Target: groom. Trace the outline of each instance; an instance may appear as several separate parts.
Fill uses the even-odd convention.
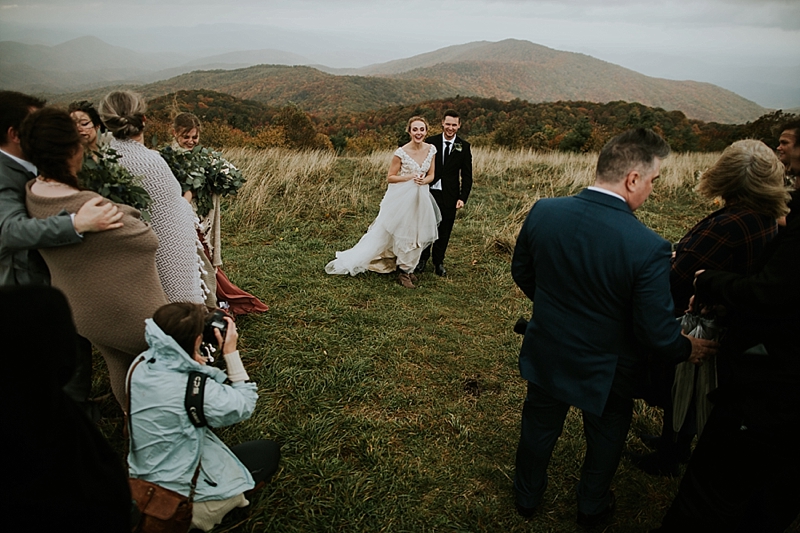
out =
[[[440,208],[442,219],[438,229],[438,240],[432,245],[434,270],[438,276],[447,276],[443,262],[455,219],[457,210],[464,207],[472,188],[472,159],[470,144],[456,134],[461,125],[459,115],[455,110],[446,110],[442,122],[443,134],[426,138],[426,142],[435,146],[437,150],[434,181],[430,184],[430,191]],[[423,272],[431,255],[431,247],[427,247],[422,253],[414,272]]]

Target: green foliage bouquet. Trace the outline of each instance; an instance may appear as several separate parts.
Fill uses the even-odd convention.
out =
[[[232,164],[225,159],[220,152],[213,151],[201,146],[196,146],[191,150],[187,150],[166,146],[159,151],[167,163],[180,184],[184,192],[191,190],[196,202],[198,215],[206,217],[213,206],[213,195],[217,194],[222,197],[235,194],[241,188],[245,181],[241,172]]]
[[[128,205],[139,210],[143,220],[150,221],[148,210],[151,200],[150,196],[141,185],[141,178],[135,176],[118,162],[120,157],[115,150],[107,146],[102,146],[98,151],[86,152],[83,165],[77,176],[80,184],[85,188],[94,191],[113,202]]]

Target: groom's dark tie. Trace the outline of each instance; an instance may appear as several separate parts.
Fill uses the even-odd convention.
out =
[[[452,142],[453,141],[445,141],[446,146],[444,150],[443,157],[443,163],[444,163],[446,159],[450,154],[450,150]]]

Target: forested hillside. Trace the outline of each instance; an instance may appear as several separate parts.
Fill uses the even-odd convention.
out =
[[[581,102],[530,103],[522,100],[502,101],[491,98],[460,98],[428,101],[358,113],[341,112],[330,115],[309,114],[297,105],[271,106],[213,91],[193,90],[174,93],[149,101],[151,125],[149,139],[155,143],[164,142],[168,135],[168,123],[177,112],[188,111],[197,114],[205,123],[204,142],[213,146],[332,148],[341,153],[363,153],[392,147],[406,140],[404,129],[408,118],[413,115],[423,115],[431,122],[433,132],[438,132],[440,119],[445,109],[454,108],[461,114],[463,125],[461,133],[475,145],[583,152],[596,151],[612,136],[628,128],[640,126],[651,127],[663,135],[676,151],[719,151],[732,142],[742,138],[757,138],[772,146],[776,145],[780,125],[795,116],[780,112],[769,113],[755,121],[738,125],[711,123],[690,119],[681,112],[618,101],[604,104]]]

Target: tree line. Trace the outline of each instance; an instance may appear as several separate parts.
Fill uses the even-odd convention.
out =
[[[203,143],[216,148],[242,146],[258,148],[276,147],[333,150],[343,154],[361,154],[394,147],[408,141],[405,129],[407,119],[414,115],[424,116],[430,122],[432,134],[440,131],[440,118],[446,109],[456,109],[462,117],[461,133],[476,146],[583,152],[597,151],[613,136],[632,127],[650,127],[666,138],[674,150],[682,152],[701,152],[720,151],[736,140],[750,138],[761,140],[772,147],[777,145],[780,126],[797,116],[783,111],[774,111],[746,124],[722,124],[689,119],[681,111],[671,111],[623,101],[604,103],[569,101],[533,103],[522,100],[501,101],[493,98],[461,97],[426,101],[411,105],[394,106],[379,110],[318,117],[304,111],[296,104],[275,107],[209,90],[181,91],[157,98],[149,102],[149,116],[152,126],[148,144],[162,144],[169,139],[169,123],[175,114],[186,111],[194,113],[204,122]]]

